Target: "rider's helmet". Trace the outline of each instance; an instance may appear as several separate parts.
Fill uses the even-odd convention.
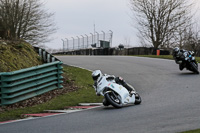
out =
[[[178,56],[180,52],[180,49],[177,47],[176,46],[173,50],[173,54],[174,56]]]
[[[96,81],[101,77],[103,76],[102,72],[99,70],[95,70],[94,72],[93,70],[92,77],[94,81]]]

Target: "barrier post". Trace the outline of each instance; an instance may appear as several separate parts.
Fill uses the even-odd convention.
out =
[[[1,106],[4,106],[6,102],[5,96],[6,98],[5,90],[6,90],[5,86],[7,85],[6,82],[5,82],[3,77],[4,77],[2,73],[1,78],[1,89],[0,87],[1,91]]]

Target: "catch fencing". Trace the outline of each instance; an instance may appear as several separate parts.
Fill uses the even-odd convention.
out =
[[[135,48],[130,48],[126,49],[126,48],[121,49],[117,48],[103,48],[89,49],[77,50],[65,52],[54,53],[56,54],[60,54],[63,55],[61,54],[70,55],[156,55],[156,53],[157,49],[155,49],[152,47],[148,48],[144,47],[133,47]],[[172,50],[168,49],[169,50],[160,49],[160,55],[170,55]]]
[[[107,33],[103,31],[100,32],[102,33],[97,32],[83,35],[69,38],[62,39],[63,43],[63,52],[72,51],[76,50],[92,48],[95,47],[93,48],[106,47],[111,47],[112,43],[113,32],[111,30]]]
[[[49,56],[48,53],[41,49],[37,49],[42,52],[41,53],[43,60],[44,60],[50,63],[48,63],[41,65],[33,67],[11,72],[6,72],[0,73],[0,105],[7,105],[15,103],[33,97],[40,95],[47,92],[58,88],[62,88],[63,86],[61,85],[63,77],[62,76],[62,71],[63,67],[62,66],[62,62],[57,59],[54,57],[50,58],[50,54]]]

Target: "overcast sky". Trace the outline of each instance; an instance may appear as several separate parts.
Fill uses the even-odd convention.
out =
[[[132,25],[134,25],[134,23],[130,16],[132,15],[129,6],[129,0],[43,0],[47,2],[45,6],[51,12],[55,12],[55,19],[56,27],[58,27],[57,33],[56,33],[51,36],[54,40],[49,43],[44,44],[48,47],[58,49],[63,47],[61,39],[69,38],[89,34],[94,32],[94,23],[95,25],[95,30],[101,34],[103,29],[103,31],[107,32],[112,29],[113,33],[113,46],[117,46],[120,44],[124,44],[126,40],[130,40],[130,46],[138,46],[139,42],[137,38],[137,32]],[[200,3],[200,0],[194,0],[199,3]]]
[[[61,39],[69,38],[87,34],[94,33],[94,23],[95,25],[95,30],[100,33],[103,33],[100,31],[108,32],[109,30],[113,30],[113,45],[117,46],[121,43],[124,43],[126,38],[130,39],[130,42],[134,44],[136,37],[134,29],[131,25],[130,10],[128,6],[128,0],[46,0],[46,8],[49,9],[49,12],[55,12],[55,21],[58,28],[57,32],[51,37],[55,39],[49,43],[44,44],[51,48],[62,48],[62,43]]]

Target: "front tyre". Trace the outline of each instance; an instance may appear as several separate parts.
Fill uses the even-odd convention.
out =
[[[104,107],[105,106],[109,106],[109,103],[104,97],[103,102]]]
[[[137,105],[141,104],[142,100],[139,94],[137,92],[135,95],[135,103],[133,104]]]
[[[122,102],[120,96],[114,92],[111,91],[111,92],[106,93],[104,96],[107,101],[108,102],[113,106],[116,108],[121,108],[122,106]]]
[[[190,63],[193,71],[197,74],[199,74],[198,68],[198,64],[196,64],[193,62]]]

